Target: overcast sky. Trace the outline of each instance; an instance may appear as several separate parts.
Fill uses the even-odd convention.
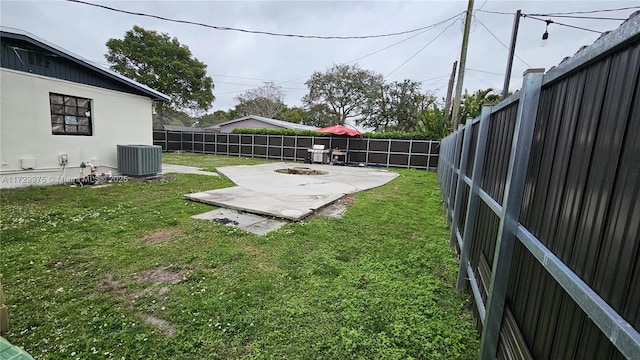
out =
[[[0,5],[1,25],[27,31],[83,57],[108,67],[104,55],[107,50],[104,44],[110,38],[120,38],[135,25],[168,34],[189,47],[194,56],[208,65],[208,74],[214,79],[216,100],[210,111],[231,109],[236,103],[234,97],[248,89],[263,85],[263,81],[274,81],[285,89],[287,105],[298,105],[307,91],[304,81],[315,71],[323,71],[334,64],[355,62],[362,67],[385,75],[388,81],[409,79],[423,82],[423,89],[433,91],[440,97],[444,97],[453,62],[459,59],[463,25],[462,12],[467,8],[467,1],[110,1],[106,2],[88,1],[125,10],[221,26],[291,34],[338,36],[353,36],[391,33],[424,27],[454,18],[427,31],[382,38],[350,40],[326,40],[279,37],[230,31],[223,31],[114,12],[81,4],[62,1],[2,1]],[[502,89],[508,51],[500,42],[509,45],[514,15],[488,13],[483,11],[514,13],[518,9],[527,14],[545,14],[553,12],[585,11],[640,6],[640,1],[492,1],[476,0],[474,16],[463,88],[471,92],[490,87]],[[547,47],[540,46],[546,23],[529,18],[521,18],[511,83],[512,91],[520,87],[523,70],[531,67],[548,69],[574,53],[583,45],[591,44],[600,34],[553,24],[548,27],[549,38]],[[614,30],[623,21],[580,19],[538,16],[542,18],[599,31]],[[634,10],[627,10],[580,15],[626,19]]]

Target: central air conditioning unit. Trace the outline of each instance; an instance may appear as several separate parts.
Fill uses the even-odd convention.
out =
[[[161,146],[149,145],[117,145],[117,171],[121,174],[133,176],[145,176],[159,174],[162,170],[162,160],[161,156],[162,150]]]

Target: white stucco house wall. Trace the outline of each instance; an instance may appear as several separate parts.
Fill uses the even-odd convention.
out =
[[[91,162],[99,172],[117,172],[117,144],[152,145],[152,101],[169,101],[169,97],[112,71],[101,67],[79,56],[24,31],[12,28],[1,27],[0,108],[0,188],[4,188],[61,183],[66,178],[79,177],[81,162]]]
[[[317,127],[300,124],[253,115],[247,116],[231,120],[205,128],[205,131],[209,131],[225,133],[230,133],[237,128],[252,128],[281,129],[304,130],[314,130],[318,129]]]

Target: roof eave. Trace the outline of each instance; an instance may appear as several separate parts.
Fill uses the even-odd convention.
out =
[[[18,33],[7,30],[3,27],[0,31],[0,36],[28,42],[43,48],[57,55],[67,59],[79,65],[90,69],[139,91],[149,96],[152,100],[161,101],[169,101],[172,99],[167,95],[138,83],[124,76],[92,64],[92,62],[46,41],[37,37],[33,34],[29,34],[19,29],[14,29],[22,32]]]

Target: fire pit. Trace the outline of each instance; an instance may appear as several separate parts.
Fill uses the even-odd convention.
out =
[[[274,171],[278,173],[288,174],[303,175],[325,175],[329,172],[317,170],[311,168],[305,167],[293,167],[291,168],[278,169],[274,170]]]

